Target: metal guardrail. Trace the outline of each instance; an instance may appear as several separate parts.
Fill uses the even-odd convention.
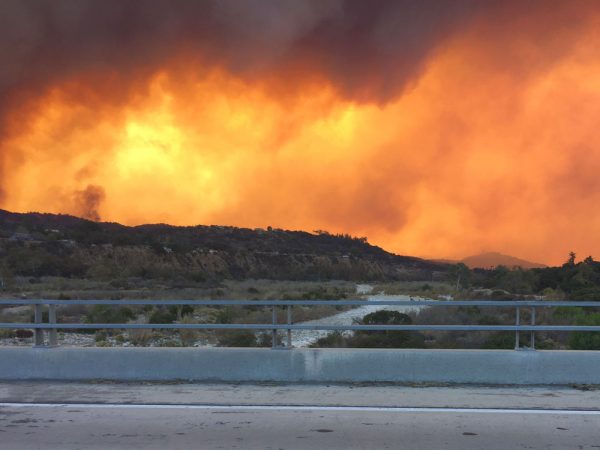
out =
[[[406,300],[213,300],[66,300],[40,299],[34,300],[9,299],[0,301],[0,306],[34,306],[34,323],[0,323],[0,329],[34,329],[34,346],[57,346],[57,330],[62,329],[207,329],[215,330],[228,329],[272,330],[273,349],[277,344],[277,334],[279,330],[287,330],[287,349],[292,347],[292,330],[337,331],[492,331],[515,331],[515,349],[520,349],[520,332],[530,332],[530,348],[535,350],[535,331],[578,331],[595,332],[600,331],[600,326],[552,325],[536,325],[536,308],[565,307],[600,308],[600,301],[570,302],[566,301],[466,301]],[[483,307],[515,307],[515,325],[338,325],[294,324],[292,310],[293,306],[318,306],[318,305],[341,306],[409,306],[448,307],[474,306]],[[255,306],[272,307],[272,322],[264,324],[189,324],[173,323],[167,324],[57,323],[57,307],[61,305],[101,305],[122,306],[126,305],[153,306]],[[531,312],[530,324],[521,324],[520,315],[522,308],[529,308]],[[287,321],[283,325],[277,322],[277,308],[286,307]],[[43,309],[46,305],[48,309],[48,323],[43,323]],[[49,332],[48,345],[45,345],[44,334],[45,329]]]

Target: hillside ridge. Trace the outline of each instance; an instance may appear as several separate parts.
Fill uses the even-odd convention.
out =
[[[30,276],[56,276],[98,278],[126,276],[157,278],[180,277],[198,279],[225,279],[264,278],[302,280],[316,280],[333,279],[360,280],[432,279],[447,269],[446,265],[410,256],[395,255],[369,243],[363,238],[319,232],[315,233],[277,229],[254,229],[212,225],[178,226],[155,224],[128,226],[110,222],[96,222],[67,215],[42,213],[14,213],[0,209],[0,262],[17,275]]]

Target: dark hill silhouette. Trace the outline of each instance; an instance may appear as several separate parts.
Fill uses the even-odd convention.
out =
[[[21,214],[0,210],[0,263],[9,268],[15,275],[32,276],[58,276],[94,278],[107,278],[125,276],[137,276],[147,278],[169,278],[180,277],[200,280],[232,278],[263,278],[299,280],[397,280],[408,279],[431,280],[443,277],[447,265],[412,257],[395,255],[368,243],[366,239],[323,232],[313,233],[275,229],[251,229],[226,226],[190,226],[184,227],[158,224],[129,227],[116,223],[95,222],[67,215],[34,213]]]

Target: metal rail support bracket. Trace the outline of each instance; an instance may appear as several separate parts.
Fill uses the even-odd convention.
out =
[[[57,324],[57,314],[56,316],[57,305],[49,305],[48,310],[48,323],[53,324]],[[52,347],[56,347],[58,345],[57,336],[57,329],[52,327],[49,331],[49,335],[48,346]]]
[[[532,329],[530,333],[530,348],[531,350],[535,350],[535,331]],[[536,311],[535,307],[531,307],[531,325],[534,326],[536,325]]]
[[[34,347],[42,347],[44,344],[44,329],[35,328],[34,331]],[[34,306],[34,323],[39,324],[43,322],[43,312],[41,303]]]
[[[288,327],[287,332],[287,348],[290,349],[292,348],[292,329]],[[292,306],[288,304],[287,309],[287,323],[288,325],[292,325]]]
[[[272,331],[272,349],[276,349],[277,347],[277,328],[273,328]],[[272,321],[273,325],[277,325],[277,317],[276,306],[272,306]]]
[[[520,334],[518,330],[516,330],[515,333],[515,350],[519,350],[520,348],[520,344],[519,337],[520,339]],[[520,308],[516,307],[515,325],[518,326],[520,325]]]

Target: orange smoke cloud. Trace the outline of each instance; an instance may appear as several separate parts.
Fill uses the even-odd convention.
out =
[[[498,30],[481,20],[445,39],[425,61],[410,83],[387,97],[352,95],[329,72],[308,65],[262,70],[255,76],[237,73],[227,65],[184,60],[185,55],[169,58],[157,69],[128,76],[126,89],[120,76],[89,70],[67,76],[12,109],[0,147],[4,167],[2,208],[18,211],[62,212],[130,224],[161,222],[183,225],[215,223],[251,227],[276,227],[311,230],[320,229],[368,236],[370,241],[398,253],[430,257],[458,257],[485,250],[496,250],[547,263],[560,263],[569,251],[600,256],[600,242],[594,237],[600,229],[600,158],[598,118],[600,114],[600,55],[598,51],[598,15],[569,8],[577,27],[556,30],[552,12],[512,22],[515,28]],[[537,40],[551,29],[556,31],[548,43]]]

